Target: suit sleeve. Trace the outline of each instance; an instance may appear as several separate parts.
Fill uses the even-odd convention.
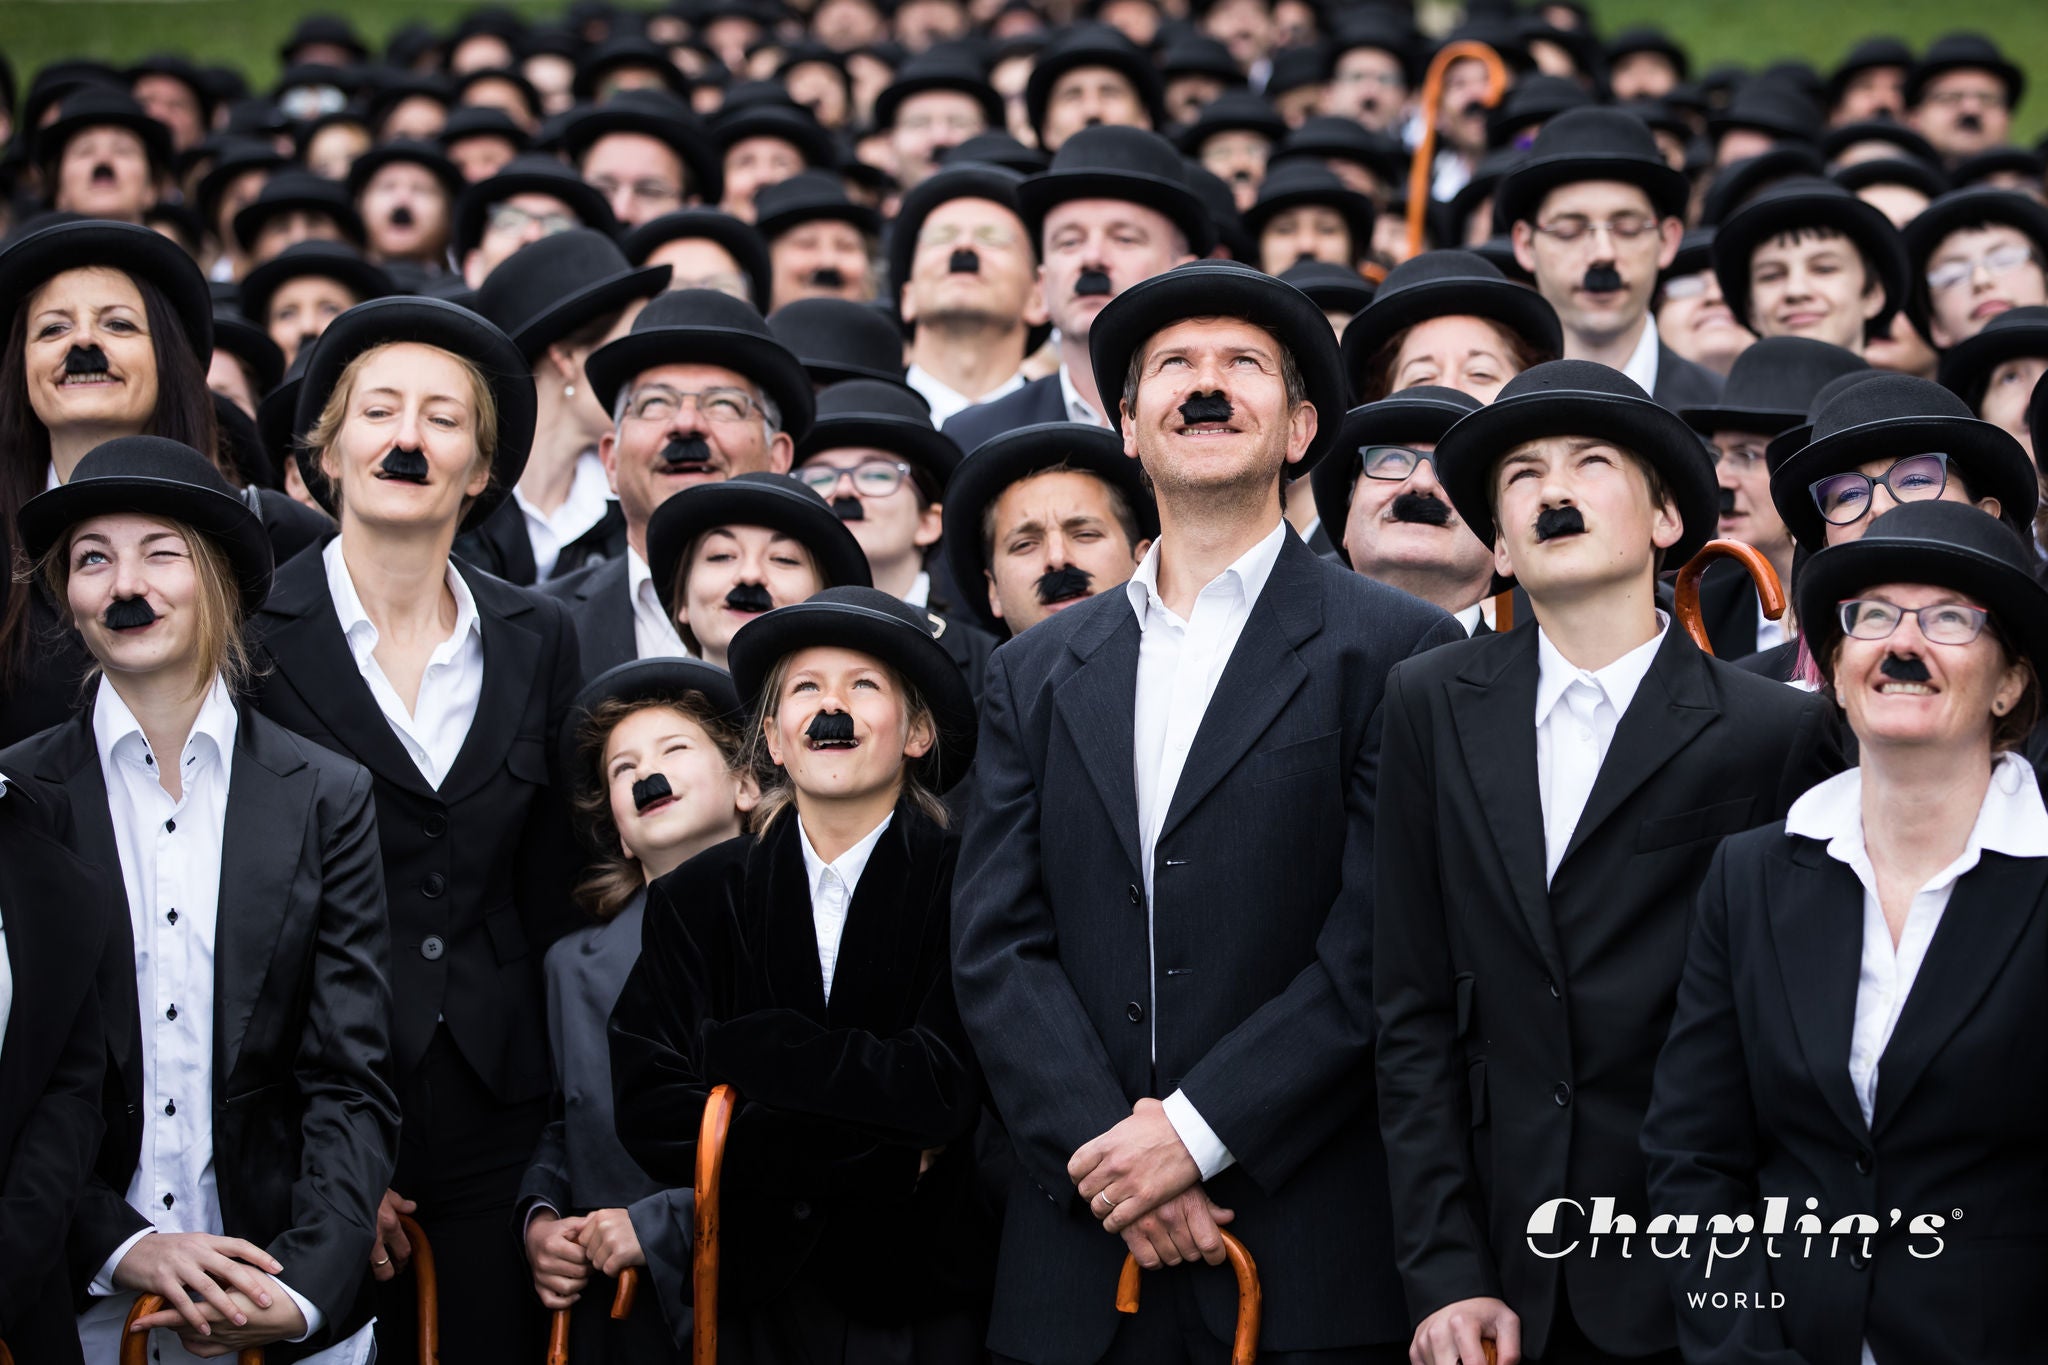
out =
[[[1709,1215],[1759,1211],[1758,1169],[1761,1143],[1734,988],[1729,933],[1731,866],[1753,842],[1748,839],[1717,849],[1698,899],[1670,1032],[1656,1062],[1650,1102],[1640,1141],[1646,1159],[1651,1208],[1663,1213],[1700,1215],[1699,1254],[1670,1261],[1680,1344],[1689,1365],[1800,1365],[1801,1358],[1785,1345],[1774,1312],[1732,1312],[1688,1308],[1687,1291],[1769,1293],[1772,1284],[1759,1236],[1709,1236],[1704,1227]],[[1718,1249],[1711,1263],[1705,1254],[1708,1244]]]
[[[1060,962],[1057,934],[1041,874],[1040,785],[1028,755],[1014,698],[1010,664],[1016,651],[1005,647],[992,656],[980,725],[973,802],[964,828],[953,899],[954,978],[959,1010],[1019,1159],[1043,1192],[1067,1204],[1076,1197],[1066,1166],[1074,1151],[1130,1115],[1132,1104],[1114,1074],[1110,1059]]]
[[[557,1116],[544,1129],[525,1171],[514,1207],[513,1233],[523,1239],[528,1219],[540,1208],[550,1209],[559,1215],[568,1216],[573,1210],[566,1146],[566,1122]]]
[[[667,1189],[645,1197],[628,1206],[627,1213],[645,1258],[647,1278],[677,1351],[687,1351],[693,1331],[693,1263],[695,1196],[691,1189]]]
[[[378,1206],[395,1167],[399,1112],[391,1081],[388,917],[369,773],[357,767],[323,849],[323,882],[308,1014],[293,1076],[304,1106],[302,1166],[291,1191],[292,1225],[267,1248],[283,1267],[280,1278],[319,1307],[330,1326],[344,1320],[369,1264]]]
[[[1786,764],[1771,820],[1782,819],[1796,800],[1814,786],[1851,766],[1846,744],[1851,737],[1839,710],[1818,697],[1807,697],[1808,707],[1788,752]]]
[[[688,924],[668,894],[669,877],[651,884],[643,917],[642,949],[617,1000],[608,1026],[616,1132],[627,1152],[655,1182],[671,1188],[694,1185],[697,1136],[710,1086],[704,1078],[696,1044],[700,1026],[714,1013],[715,1001],[700,985],[714,979],[701,933],[703,916]]]
[[[1397,1256],[1412,1318],[1418,1321],[1446,1304],[1473,1297],[1499,1297],[1500,1287],[1470,1156],[1470,1100],[1455,1028],[1455,991],[1435,827],[1434,753],[1427,737],[1429,709],[1410,692],[1402,668],[1390,676],[1382,762],[1387,786],[1404,794],[1383,812],[1376,831],[1376,905],[1372,968],[1380,1116],[1388,1157]]]

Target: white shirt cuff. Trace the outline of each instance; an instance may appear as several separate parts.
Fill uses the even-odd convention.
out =
[[[138,1242],[155,1231],[154,1227],[147,1227],[132,1235],[118,1246],[103,1265],[89,1287],[89,1295],[93,1297],[109,1297],[119,1292],[114,1283],[114,1275],[120,1263]]]
[[[1234,1163],[1235,1159],[1214,1131],[1196,1110],[1183,1091],[1177,1090],[1162,1102],[1165,1114],[1182,1143],[1196,1163],[1203,1180],[1207,1181]]]
[[[286,1340],[292,1342],[300,1342],[306,1340],[320,1330],[325,1318],[318,1308],[280,1279],[273,1278],[273,1282],[287,1295],[300,1310],[307,1324],[306,1332]]]

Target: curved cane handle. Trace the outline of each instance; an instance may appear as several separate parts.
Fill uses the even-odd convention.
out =
[[[547,1365],[568,1365],[569,1336],[571,1323],[569,1309],[557,1309],[551,1313]],[[640,1273],[637,1268],[628,1267],[620,1272],[610,1313],[612,1320],[623,1320],[629,1316],[635,1303],[640,1281]],[[9,1365],[10,1362],[0,1361],[0,1365]]]
[[[706,1100],[696,1152],[693,1277],[694,1319],[692,1354],[693,1365],[716,1365],[719,1270],[719,1192],[726,1142],[738,1097],[732,1086],[722,1084],[714,1087]]]
[[[438,1283],[434,1253],[420,1224],[412,1216],[401,1214],[397,1216],[401,1229],[412,1247],[411,1265],[416,1277],[416,1314],[418,1321],[418,1348],[420,1365],[437,1365],[440,1333],[438,1317]]]
[[[124,1322],[119,1353],[119,1365],[146,1365],[148,1334],[134,1331],[134,1324],[142,1318],[163,1310],[167,1305],[160,1295],[144,1293],[137,1296]],[[237,1353],[237,1365],[262,1365],[264,1353],[260,1346],[249,1346]],[[12,1365],[12,1357],[0,1347],[0,1363]]]
[[[1711,655],[1712,651],[1701,616],[1699,597],[1701,577],[1709,565],[1717,559],[1731,559],[1743,565],[1753,581],[1766,617],[1775,621],[1782,616],[1786,607],[1784,591],[1774,568],[1766,557],[1752,546],[1739,541],[1718,539],[1709,542],[1678,571],[1675,587],[1675,611],[1682,626],[1702,651]]]
[[[1477,41],[1461,40],[1447,45],[1436,54],[1429,65],[1422,92],[1422,132],[1411,165],[1407,212],[1407,250],[1411,256],[1422,250],[1424,222],[1429,205],[1442,89],[1449,67],[1460,59],[1478,59],[1488,68],[1486,102],[1489,107],[1498,105],[1507,87],[1508,74],[1505,62],[1493,48]]]
[[[1255,1361],[1262,1314],[1262,1295],[1255,1262],[1240,1240],[1228,1232],[1221,1232],[1227,1258],[1236,1276],[1238,1285],[1238,1311],[1231,1357],[1232,1365],[1251,1365]],[[1127,1255],[1119,1279],[1116,1301],[1118,1312],[1134,1315],[1139,1309],[1141,1271],[1135,1258]]]

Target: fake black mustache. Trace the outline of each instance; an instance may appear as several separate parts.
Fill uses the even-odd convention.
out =
[[[971,248],[958,248],[951,253],[948,265],[948,273],[958,273],[979,274],[981,263],[978,253]]]
[[[1973,113],[1966,113],[1959,116],[1957,120],[1958,130],[1975,133],[1983,131],[1983,121],[1980,115]]]
[[[119,598],[109,603],[103,617],[103,624],[107,629],[121,631],[148,626],[158,619],[158,615],[144,597]]]
[[[834,498],[831,505],[834,513],[844,523],[865,521],[864,506],[858,497],[841,495]]]
[[[424,485],[428,482],[429,465],[422,451],[414,449],[395,448],[385,456],[380,465],[380,476],[390,479]]]
[[[805,732],[807,738],[815,743],[850,742],[855,741],[854,724],[850,714],[837,711],[821,711],[810,722]]]
[[[1718,493],[1718,510],[1721,515],[1727,515],[1733,513],[1735,509],[1735,490],[1723,486]]]
[[[1088,268],[1080,273],[1074,286],[1075,297],[1108,296],[1114,291],[1109,276],[1105,271]]]
[[[392,207],[389,216],[390,226],[403,228],[415,226],[415,217],[409,205],[402,204]]]
[[[1563,536],[1584,533],[1586,529],[1581,511],[1573,505],[1543,509],[1536,518],[1535,533],[1539,543]]]
[[[1394,521],[1440,527],[1449,526],[1454,510],[1445,502],[1431,495],[1412,493],[1403,493],[1394,498],[1388,513]]]
[[[703,467],[709,464],[712,452],[708,442],[701,436],[671,438],[660,451],[660,456],[671,472],[686,467]]]
[[[844,273],[836,267],[825,266],[817,268],[811,272],[810,283],[819,288],[835,289],[844,288],[847,283]]]
[[[1189,426],[1212,423],[1224,423],[1230,421],[1234,413],[1234,409],[1229,399],[1220,392],[1192,394],[1180,405],[1179,410],[1185,424]]]
[[[1035,593],[1040,604],[1046,606],[1090,596],[1092,577],[1086,570],[1070,565],[1050,569],[1040,576],[1034,585]]]
[[[674,793],[665,775],[661,773],[655,773],[646,778],[635,781],[632,785],[631,792],[636,812],[642,812],[657,801],[672,797]]]
[[[1883,675],[1894,680],[1912,683],[1924,683],[1929,681],[1931,676],[1924,662],[1920,659],[1887,654],[1881,662],[1880,671]]]
[[[1621,291],[1624,287],[1624,281],[1616,268],[1610,265],[1596,265],[1588,269],[1582,281],[1582,289],[1587,292],[1608,293]]]
[[[773,599],[764,585],[749,583],[740,583],[731,588],[725,598],[725,605],[731,610],[749,613],[764,613],[773,609]]]
[[[116,177],[114,168],[108,163],[101,162],[94,165],[91,174],[92,181],[96,183],[112,182]]]
[[[65,360],[65,372],[66,376],[79,375],[102,374],[109,372],[109,363],[104,351],[97,345],[73,346],[67,352]]]

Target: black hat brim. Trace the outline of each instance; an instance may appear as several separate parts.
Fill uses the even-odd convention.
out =
[[[771,298],[772,264],[760,236],[751,225],[715,210],[691,209],[654,219],[625,233],[620,243],[629,259],[642,264],[666,242],[699,238],[716,243],[730,254],[747,277],[751,299],[757,311],[767,314]]]
[[[1735,432],[1774,437],[1807,421],[1803,411],[1789,411],[1718,404],[1677,409],[1681,419],[1704,437],[1717,432]]]
[[[2039,496],[2037,475],[2023,448],[2004,430],[1976,419],[1930,416],[1917,418],[1891,418],[1860,424],[1806,441],[1773,468],[1770,480],[1773,503],[1797,543],[1812,553],[1826,546],[1826,523],[1808,490],[1813,482],[1834,474],[1851,471],[1868,462],[1936,452],[1945,453],[1974,496],[1999,498],[2002,518],[2018,532],[2027,535]]]
[[[1370,306],[1353,318],[1342,336],[1341,351],[1350,396],[1361,399],[1357,384],[1368,362],[1397,335],[1419,323],[1446,316],[1475,316],[1508,328],[1545,358],[1558,358],[1563,352],[1562,327],[1553,307],[1536,292],[1505,279],[1465,276],[1422,281],[1400,289],[1376,294]]]
[[[0,249],[0,297],[21,304],[41,285],[66,270],[104,266],[148,281],[164,295],[202,365],[210,359],[213,347],[212,299],[208,281],[185,251],[160,233],[141,226],[101,220],[74,220],[30,232]]]
[[[1306,206],[1319,206],[1333,209],[1344,218],[1352,243],[1352,255],[1355,261],[1364,261],[1371,252],[1373,232],[1377,216],[1371,200],[1364,195],[1311,188],[1293,192],[1281,193],[1261,200],[1242,216],[1245,229],[1255,243],[1260,240],[1267,225],[1281,213]]]
[[[434,176],[452,202],[467,185],[453,163],[435,147],[425,144],[398,142],[374,146],[351,162],[347,183],[350,195],[359,199],[373,177],[385,167],[396,164],[418,165]]]
[[[593,187],[565,170],[562,174],[533,173],[509,171],[471,185],[458,200],[452,250],[457,261],[480,244],[489,207],[524,193],[550,196],[566,204],[583,224],[612,236],[617,236],[617,222],[606,199]]]
[[[1888,335],[1893,316],[1904,306],[1908,290],[1909,266],[1903,239],[1881,211],[1853,195],[1803,194],[1759,198],[1734,211],[1716,230],[1713,249],[1714,270],[1722,292],[1739,325],[1754,331],[1750,310],[1749,262],[1757,248],[1784,233],[1800,229],[1826,229],[1841,233],[1853,242],[1884,292],[1884,303],[1878,314],[1863,324],[1866,340]]]
[[[780,408],[783,431],[801,441],[815,418],[815,394],[812,380],[797,357],[771,337],[734,327],[652,327],[616,338],[590,355],[584,366],[596,397],[607,411],[614,410],[619,392],[638,374],[660,365],[697,364],[729,369],[756,382]]]
[[[1810,557],[1801,567],[1796,586],[1798,617],[1814,658],[1824,669],[1843,633],[1836,605],[1872,587],[1888,583],[1906,583],[1951,589],[1982,603],[2003,633],[2042,676],[2048,677],[2048,592],[2030,573],[1969,546],[1947,542],[1868,537],[1830,547]]]
[[[394,285],[385,270],[362,257],[335,252],[292,256],[281,253],[252,268],[241,283],[240,305],[246,318],[257,325],[267,327],[267,308],[276,291],[292,280],[311,276],[334,280],[350,290],[359,303],[393,294]]]
[[[812,493],[758,483],[728,482],[698,486],[706,493],[716,491],[716,496],[670,497],[651,516],[646,537],[650,574],[660,602],[671,620],[675,619],[677,581],[692,543],[705,532],[722,526],[759,526],[796,538],[812,552],[825,587],[871,586],[871,572],[863,549],[829,505]]]
[[[257,514],[242,499],[178,479],[141,476],[111,476],[76,480],[39,494],[23,505],[17,519],[23,547],[31,563],[38,562],[73,527],[99,515],[136,514],[181,522],[216,540],[235,574],[244,614],[253,613],[267,598],[275,565],[270,540]]]
[[[745,705],[728,671],[705,661],[687,657],[660,657],[627,661],[602,672],[578,691],[560,728],[558,743],[559,769],[574,786],[588,791],[602,787],[601,773],[589,771],[583,757],[580,732],[593,713],[609,702],[633,704],[693,695],[701,697],[716,714],[744,724]]]
[[[723,154],[739,142],[756,137],[772,138],[787,143],[796,148],[809,168],[825,170],[833,167],[839,158],[830,131],[806,119],[785,117],[762,112],[777,107],[770,105],[754,110],[742,110],[714,125],[714,133]]]
[[[1350,561],[1344,545],[1349,508],[1360,473],[1358,462],[1349,456],[1368,444],[1438,443],[1451,427],[1474,410],[1444,400],[1404,398],[1398,393],[1380,401],[1355,407],[1345,416],[1337,450],[1311,472],[1311,490],[1321,524],[1338,559],[1349,567]]]
[[[1646,193],[1659,217],[1684,217],[1691,188],[1685,176],[1665,163],[1632,156],[1607,156],[1571,153],[1523,161],[1504,177],[1495,193],[1497,222],[1532,221],[1546,195],[1563,185],[1592,181],[1612,181],[1635,185]]]
[[[873,111],[873,126],[879,129],[892,129],[899,107],[913,96],[934,91],[949,91],[964,94],[976,100],[982,111],[988,129],[1000,130],[1006,125],[1002,98],[984,81],[977,81],[964,74],[932,73],[900,79],[883,89],[876,98]]]
[[[1981,409],[1992,373],[2004,362],[2022,358],[2048,358],[2048,320],[2035,324],[1985,328],[1942,354],[1938,374],[1939,383],[1962,399],[1974,412]]]
[[[360,247],[365,241],[364,225],[355,208],[347,202],[313,195],[292,195],[254,201],[238,211],[231,223],[232,234],[243,251],[250,251],[264,224],[272,218],[294,212],[315,212],[331,217],[348,241]]]
[[[779,212],[759,216],[755,225],[762,239],[772,244],[777,237],[807,223],[819,221],[835,221],[848,224],[868,238],[877,238],[881,232],[881,220],[877,211],[862,204],[840,200],[832,200],[790,206]]]
[[[132,132],[143,142],[151,167],[161,170],[170,164],[173,149],[169,129],[159,121],[139,111],[112,110],[80,113],[69,117],[62,116],[34,134],[38,161],[47,166],[59,158],[74,136],[92,127],[117,127]]]
[[[266,329],[243,318],[218,314],[213,319],[216,351],[227,351],[247,368],[259,401],[281,382],[286,366],[282,351],[270,337]]]
[[[630,302],[653,298],[669,285],[673,267],[661,265],[633,269],[601,279],[568,296],[562,297],[511,333],[512,339],[529,363],[536,362],[549,346],[589,322],[624,309]]]
[[[635,133],[655,139],[670,148],[683,163],[690,180],[688,192],[703,203],[716,204],[722,197],[723,164],[707,131],[678,119],[668,119],[631,107],[601,106],[576,116],[563,129],[564,144],[578,162],[596,140],[613,133]]]
[[[1091,169],[1049,172],[1027,179],[1016,191],[1034,245],[1042,244],[1046,217],[1059,204],[1084,199],[1107,199],[1134,203],[1160,213],[1181,229],[1193,256],[1206,256],[1216,243],[1216,226],[1200,200],[1185,184],[1137,172]]]
[[[943,502],[952,478],[963,460],[958,444],[926,422],[920,422],[885,413],[846,413],[818,419],[796,449],[794,460],[798,465],[815,455],[835,449],[859,448],[880,449],[899,455],[915,467],[925,491],[932,501]]]

